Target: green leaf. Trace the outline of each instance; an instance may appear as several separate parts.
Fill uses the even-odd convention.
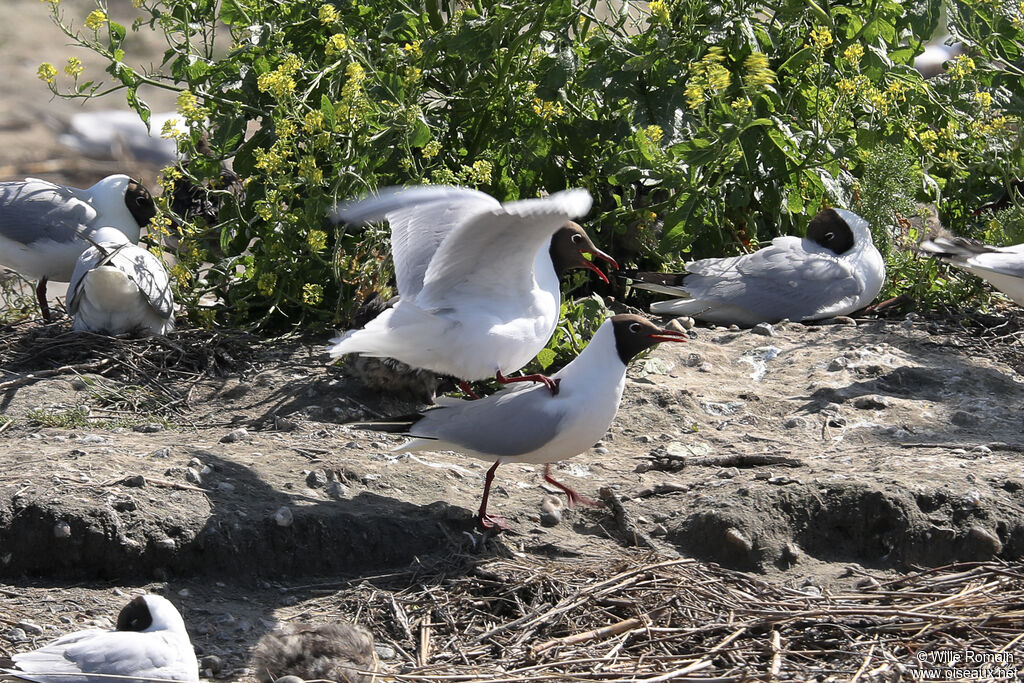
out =
[[[336,111],[331,99],[326,94],[322,94],[320,102],[320,110],[324,117],[324,125],[327,130],[333,130],[337,122]]]
[[[556,352],[549,348],[543,348],[538,354],[536,358],[537,361],[543,370],[547,370],[554,362],[557,356]]]

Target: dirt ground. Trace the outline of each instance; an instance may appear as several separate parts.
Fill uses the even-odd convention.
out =
[[[991,560],[1017,563],[1024,554],[1024,386],[1020,315],[1008,307],[1003,320],[966,321],[895,318],[821,325],[779,324],[770,333],[697,327],[688,345],[666,345],[632,365],[621,409],[608,434],[593,449],[557,466],[555,476],[595,498],[603,488],[610,507],[564,510],[557,524],[542,523],[540,506],[557,492],[544,484],[538,467],[509,464],[498,469],[490,510],[507,518],[513,530],[496,539],[475,532],[472,522],[488,463],[451,453],[393,454],[402,437],[358,429],[355,423],[409,412],[413,403],[367,390],[343,369],[328,366],[322,338],[270,343],[240,334],[209,336],[189,331],[168,340],[133,341],[71,336],[68,321],[0,327],[0,530],[0,657],[40,645],[62,633],[92,625],[109,627],[127,594],[143,589],[164,592],[181,607],[207,674],[230,680],[253,680],[247,657],[258,637],[283,621],[366,617],[366,586],[400,593],[407,584],[444,586],[443,572],[496,557],[593,569],[625,561],[690,558],[745,572],[780,587],[842,592],[856,589],[865,575],[889,578],[912,568]],[[41,60],[61,64],[68,53],[39,0],[8,0],[0,33],[0,55],[12,68],[0,72],[0,109],[0,167],[3,180],[31,175],[86,185],[108,172],[127,170],[153,182],[155,169],[75,159],[55,141],[60,122],[80,105],[50,99],[34,72]],[[397,628],[377,639],[395,647],[381,654],[383,667],[395,670],[415,662],[413,633]],[[68,12],[87,13],[86,0],[62,0]],[[128,13],[131,3],[120,2],[111,11]]]

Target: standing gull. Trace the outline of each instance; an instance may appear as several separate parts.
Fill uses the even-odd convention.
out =
[[[35,178],[0,183],[0,265],[6,266],[28,278],[39,280],[36,292],[43,318],[49,322],[50,314],[46,298],[46,284],[48,280],[69,281],[77,259],[90,245],[81,235],[87,236],[96,242],[117,238],[118,231],[134,244],[138,242],[140,231],[156,214],[155,202],[144,186],[125,175],[110,175],[86,190],[63,186]]]
[[[74,318],[72,329],[78,331],[92,331],[115,335],[124,333],[165,334],[174,329],[173,301],[168,274],[162,262],[145,248],[130,243],[127,238],[114,231],[119,238],[98,243],[81,254],[77,262],[67,291],[66,302],[68,311]]]
[[[142,678],[198,683],[198,667],[194,651],[181,616],[172,603],[160,596],[148,594],[133,598],[120,612],[114,630],[89,629],[66,635],[35,651],[12,655],[15,668],[0,670],[21,679],[38,683],[142,683]]]
[[[1001,247],[987,245],[979,241],[956,236],[943,232],[919,244],[919,250],[982,278],[1009,297],[1019,305],[1024,306],[1024,244]]]
[[[777,237],[767,246],[753,253],[733,257],[704,259],[686,263],[686,273],[673,274],[643,272],[627,275],[640,288],[685,297],[652,304],[650,311],[656,314],[685,315],[716,324],[750,326],[763,322],[816,320],[851,313],[869,304],[881,289],[885,275],[884,260],[874,245],[867,222],[852,212],[841,209],[824,209],[811,220],[805,238],[790,236]]]
[[[603,437],[616,414],[624,388],[627,363],[640,352],[663,341],[681,342],[687,340],[686,334],[660,328],[640,316],[621,314],[606,320],[580,355],[551,378],[561,385],[556,396],[539,386],[505,388],[485,398],[473,401],[443,398],[437,407],[425,411],[406,431],[413,438],[395,451],[452,450],[495,462],[486,474],[484,490],[477,518],[481,528],[505,528],[502,519],[487,514],[487,500],[496,469],[503,462],[544,463],[544,479],[566,492],[570,506],[586,499],[569,487],[554,480],[550,474],[550,463],[572,457],[586,450]]]
[[[590,194],[584,189],[568,190],[543,198],[502,203],[479,191],[454,187],[428,186],[404,189],[388,188],[375,197],[338,206],[335,217],[351,224],[384,219],[389,221],[399,301],[361,329],[347,332],[332,340],[330,355],[335,358],[350,353],[394,358],[410,365],[469,381],[495,376],[499,382],[537,381],[557,392],[557,385],[542,375],[509,378],[505,375],[523,367],[546,345],[556,327],[560,310],[559,275],[572,268],[589,268],[607,282],[607,277],[583,254],[589,254],[617,266],[614,260],[596,247],[579,225],[569,220],[583,215],[591,208]]]

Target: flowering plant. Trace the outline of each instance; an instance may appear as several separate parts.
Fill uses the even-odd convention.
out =
[[[1020,119],[1024,99],[1021,4],[974,0],[962,2],[854,0],[825,9],[813,0],[779,2],[676,0],[606,5],[596,0],[473,0],[450,12],[439,0],[372,2],[361,0],[133,0],[140,14],[131,28],[163,31],[169,46],[159,71],[132,68],[122,47],[127,29],[109,20],[102,0],[77,31],[64,20],[59,0],[47,0],[55,18],[76,41],[110,59],[109,72],[145,120],[149,110],[136,94],[142,83],[179,90],[179,125],[166,130],[190,154],[205,135],[213,156],[167,172],[212,180],[221,160],[231,158],[246,187],[243,201],[228,205],[211,224],[186,224],[177,280],[187,283],[193,317],[232,323],[339,325],[368,290],[385,286],[390,273],[384,230],[334,227],[325,218],[334,202],[389,184],[456,183],[474,186],[505,200],[585,186],[596,198],[588,229],[599,245],[629,264],[675,267],[683,260],[749,249],[781,233],[801,233],[814,213],[824,205],[851,207],[870,221],[881,249],[909,238],[901,224],[919,201],[935,201],[951,229],[963,234],[1007,238],[1022,227],[1021,213],[978,217],[974,210],[1022,174]],[[954,35],[968,50],[940,77],[927,81],[911,66],[927,39],[939,33],[944,3]],[[890,257],[891,289],[943,297],[935,268],[895,250]],[[100,94],[94,81],[80,81],[81,64],[68,62],[72,97]],[[61,92],[58,68],[43,64],[39,77]],[[212,293],[216,305],[201,304],[199,295]]]

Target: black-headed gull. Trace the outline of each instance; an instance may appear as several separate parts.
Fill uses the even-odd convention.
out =
[[[44,319],[50,319],[46,295],[46,284],[49,279],[65,282],[70,279],[77,259],[90,243],[80,236],[85,235],[97,242],[116,238],[115,232],[121,233],[134,243],[138,242],[141,229],[156,215],[155,203],[145,186],[121,174],[105,177],[87,190],[63,186],[35,178],[0,183],[0,263],[28,278],[39,280],[36,292]]]
[[[132,244],[121,234],[120,239],[99,242],[82,253],[77,262],[68,287],[66,299],[67,310],[74,317],[72,330],[101,332],[112,335],[126,333],[165,334],[174,329],[173,301],[168,273],[160,260],[145,248]]]
[[[372,683],[377,666],[373,636],[362,627],[344,622],[317,625],[294,623],[286,624],[261,638],[254,651],[251,664],[259,683],[271,683],[285,676],[296,676],[302,680],[343,681],[347,683]]]
[[[973,274],[985,280],[1008,296],[1019,305],[1024,306],[1024,244],[1001,247],[991,246],[978,241],[949,234],[942,234],[926,240],[919,245],[919,250]]]
[[[543,198],[501,203],[487,194],[466,188],[427,186],[384,190],[378,196],[338,206],[336,219],[356,224],[385,218],[390,224],[393,257],[400,301],[359,330],[350,331],[332,340],[329,350],[333,358],[352,353],[394,358],[413,366],[466,381],[495,377],[502,383],[530,380],[544,383],[554,392],[558,388],[542,375],[509,378],[505,376],[523,367],[543,349],[556,328],[560,310],[560,275],[571,268],[587,268],[608,279],[584,254],[602,259],[617,267],[614,260],[595,246],[583,230],[569,219],[584,215],[591,207],[591,195],[584,189],[566,190]]]
[[[187,682],[198,682],[198,663],[181,615],[168,600],[160,596],[148,594],[134,598],[120,612],[114,630],[89,629],[66,635],[35,651],[12,655],[15,668],[2,671],[19,678],[40,683],[142,683],[142,678]]]
[[[484,528],[504,528],[503,521],[486,513],[489,491],[497,466],[505,462],[544,463],[544,479],[566,492],[570,504],[586,500],[572,489],[554,480],[550,474],[550,463],[572,457],[591,447],[603,437],[617,412],[625,384],[627,363],[640,352],[663,341],[687,341],[685,333],[662,329],[638,315],[622,314],[605,320],[581,354],[551,378],[560,385],[560,391],[554,395],[542,386],[508,387],[479,400],[441,399],[438,406],[424,412],[405,432],[413,439],[395,449],[399,451],[455,451],[494,462],[487,475],[477,522]]]
[[[641,272],[627,275],[637,287],[686,298],[653,303],[650,309],[653,314],[683,315],[718,324],[748,326],[785,319],[796,321],[816,320],[851,313],[869,304],[879,293],[885,278],[884,260],[874,245],[868,223],[852,212],[841,209],[824,209],[811,220],[805,237],[786,236],[775,238],[771,244],[753,253],[734,257],[701,259],[686,264],[686,272],[678,274]]]

